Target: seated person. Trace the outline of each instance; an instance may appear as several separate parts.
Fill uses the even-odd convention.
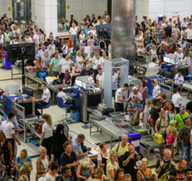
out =
[[[63,104],[70,105],[68,104],[72,104],[72,107],[71,108],[74,113],[77,109],[75,100],[74,100],[67,96],[65,92],[63,92],[63,88],[61,86],[57,89],[59,89],[59,93],[58,91],[57,96],[62,98],[63,100]]]
[[[143,44],[142,42],[139,46],[139,48],[137,50],[137,57],[139,58],[143,58],[145,53]]]
[[[89,75],[90,71],[90,65],[88,63],[85,68],[85,69],[82,70],[80,74],[80,76],[85,76]]]
[[[86,148],[83,143],[85,139],[85,138],[84,134],[79,134],[75,140],[73,141],[72,145],[72,149],[73,151],[76,155],[78,161],[83,160],[84,157],[88,155],[88,153],[86,149]]]
[[[182,73],[180,70],[175,76],[173,80],[174,82],[174,90],[179,89],[177,88],[181,88],[181,90],[184,82],[184,76],[183,78]]]
[[[46,106],[49,102],[49,100],[51,96],[50,91],[47,87],[45,83],[42,83],[41,87],[43,91],[43,93],[41,99],[38,99],[34,100],[38,103],[36,104],[35,105],[35,112],[36,116],[40,116],[40,114],[38,110],[39,109],[42,107]]]

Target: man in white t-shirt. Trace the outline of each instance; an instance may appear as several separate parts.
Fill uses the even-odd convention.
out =
[[[70,105],[71,104],[72,105],[71,108],[74,113],[77,109],[76,105],[75,100],[74,100],[67,96],[65,92],[63,92],[63,88],[61,86],[58,88],[59,90],[58,94],[57,92],[57,97],[61,97],[63,100],[63,104]]]
[[[11,111],[8,115],[8,120],[3,121],[1,125],[2,125],[2,130],[4,133],[7,139],[11,144],[12,146],[12,150],[14,154],[14,143],[15,141],[19,144],[17,145],[21,145],[21,144],[18,139],[15,135],[15,128],[12,122],[12,121],[14,117],[14,115]]]
[[[42,93],[41,99],[35,99],[36,102],[35,107],[35,112],[36,116],[40,116],[40,114],[38,110],[39,109],[42,107],[47,106],[51,97],[51,95],[50,91],[47,87],[45,83],[43,83],[42,82],[41,87],[43,91],[43,95]]]
[[[28,32],[26,32],[25,37],[25,42],[28,43],[33,43],[33,41],[31,37],[30,38],[30,33]]]
[[[72,27],[70,28],[69,33],[71,37],[71,41],[73,47],[74,46],[76,45],[77,37],[78,30],[75,24],[76,23],[72,23]]]
[[[148,68],[158,67],[158,65],[156,63],[156,58],[154,58],[153,57],[152,62],[149,63]]]
[[[104,88],[104,73],[103,73],[101,68],[96,69],[98,70],[98,73],[96,77],[96,81],[97,85],[98,85],[103,88]]]
[[[99,60],[98,65],[98,67],[103,68],[104,68],[105,64],[106,56],[106,52],[103,52],[102,56]]]
[[[178,63],[182,62],[182,61],[184,57],[183,53],[182,52],[182,48],[180,48],[179,47],[178,52],[173,53],[176,55],[175,58],[175,62]]]
[[[67,68],[70,73],[70,67],[74,66],[73,65],[73,62],[70,58],[70,54],[67,54],[65,58],[66,59],[61,59],[59,63],[59,71],[60,79],[63,80],[65,75],[65,71]]]
[[[40,31],[36,30],[36,34],[33,36],[34,42],[36,47],[38,47],[40,43],[40,37],[39,32]]]
[[[184,82],[184,79],[182,75],[182,73],[180,70],[175,76],[173,80],[174,82],[174,90],[179,89],[177,88],[181,88],[181,90]]]
[[[188,42],[191,43],[192,43],[192,25],[190,22],[189,27],[185,32],[185,35]]]
[[[182,91],[181,88],[178,88],[177,91],[177,93],[173,94],[172,99],[172,101],[176,109],[176,112],[179,113],[179,108],[182,104],[182,99],[181,95],[180,95]]]

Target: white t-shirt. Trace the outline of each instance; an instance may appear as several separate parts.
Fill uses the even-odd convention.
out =
[[[105,60],[102,56],[99,60],[98,65],[102,66],[101,67],[101,68],[104,67],[105,63]]]
[[[179,86],[179,85],[184,83],[184,79],[182,75],[179,77],[177,73],[174,78],[175,79],[174,84]]]
[[[77,35],[78,30],[76,26],[74,29],[72,26],[69,31],[71,34],[72,35],[74,36]]]
[[[80,44],[82,44],[83,40],[84,42],[85,34],[82,35],[81,33],[80,36],[82,40],[80,40]]]
[[[83,65],[85,64],[81,63],[79,62],[82,61],[83,61],[83,57],[81,56],[82,57],[77,56],[76,59],[77,65],[78,63],[78,68],[83,69]]]
[[[69,49],[68,46],[64,45],[63,45],[62,49],[64,54],[66,55],[67,54]]]
[[[121,88],[117,89],[117,90],[115,94],[115,102],[118,103],[124,103],[120,101],[118,101],[118,97],[119,95],[121,100],[122,99],[126,96],[126,91],[123,91],[122,88]]]
[[[13,139],[12,134],[15,134],[15,128],[12,122],[10,121],[4,120],[6,121],[3,121],[1,125],[2,125],[2,129],[7,139],[12,139],[12,137]]]
[[[97,74],[96,79],[97,80],[99,81],[99,87],[100,85],[103,89],[104,85],[104,73],[102,73],[102,75]]]
[[[154,86],[152,94],[153,98],[154,98],[161,92],[160,89],[159,85],[155,85],[157,86]],[[160,96],[159,96],[155,99],[160,99]]]
[[[142,99],[142,94],[139,92],[137,92],[137,96],[142,102],[143,97]],[[132,91],[129,96],[129,98],[132,98],[133,100],[134,93]]]
[[[158,67],[156,63],[152,62],[150,62],[148,66],[148,68]]]
[[[66,102],[66,100],[68,97],[65,92],[60,91],[60,92],[57,93],[57,96],[62,98],[63,100],[64,105]]]
[[[151,60],[153,60],[153,58],[156,58],[156,50],[151,49],[150,51],[151,53]]]
[[[101,156],[102,153],[99,153],[97,159],[97,161],[102,161],[102,158],[104,158],[108,160],[110,155],[110,150],[107,150],[108,156],[106,157],[103,155]],[[98,168],[100,168],[102,167],[99,167],[99,163],[98,166]]]
[[[0,36],[0,44],[4,44],[4,35],[2,33]]]
[[[33,41],[31,37],[27,38],[25,36],[25,42],[28,43],[33,43]]]
[[[45,98],[44,102],[48,103],[51,96],[50,91],[47,87],[46,89],[43,89],[43,93],[42,98],[43,100]]]
[[[92,60],[92,63],[95,63],[93,64],[93,68],[95,71],[98,67],[98,61],[100,60],[96,59],[96,58],[95,56]]]
[[[90,86],[93,86],[94,80],[92,76],[89,76],[88,81],[88,82]]]
[[[42,127],[42,132],[46,133],[45,134],[44,139],[48,138],[53,136],[53,131],[54,127],[53,126],[51,127],[50,128],[47,122],[45,122]]]
[[[45,176],[46,181],[55,181],[55,179],[52,175],[51,176],[48,172]]]
[[[185,31],[187,34],[187,39],[188,39],[192,40],[192,29],[189,29],[189,28]]]
[[[65,71],[67,68],[70,73],[70,66],[73,62],[73,61],[69,59],[70,60],[61,59],[59,63],[60,66],[61,64],[61,73],[65,73]]]
[[[178,108],[180,105],[181,103],[182,105],[182,98],[180,94],[179,93],[175,93],[172,97],[172,101],[174,105],[174,106]]]
[[[18,41],[12,40],[11,39],[10,44],[19,44]]]
[[[184,56],[182,52],[180,54],[176,52],[175,53],[176,56],[175,59],[176,62],[181,62]]]
[[[35,38],[35,42],[38,46],[40,43],[40,38],[39,34],[37,35],[36,33],[33,37],[34,40]]]
[[[145,50],[144,52],[144,48],[140,49],[142,48],[138,48],[137,51],[137,55],[142,56],[144,56]],[[144,54],[142,54],[138,53],[140,52]]]
[[[183,52],[184,48],[186,48],[186,44],[184,42],[183,45],[180,41],[180,43],[177,44],[179,44],[181,49],[182,49]]]
[[[185,56],[184,61],[189,65],[191,65],[191,58],[189,57],[190,58],[186,57]]]
[[[114,73],[112,76],[112,90],[117,90],[117,73]]]

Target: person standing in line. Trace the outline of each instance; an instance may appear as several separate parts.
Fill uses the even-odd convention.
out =
[[[181,88],[179,88],[177,89],[177,93],[175,93],[172,97],[172,101],[176,109],[177,115],[179,112],[179,108],[182,104],[182,100],[181,93],[182,92]]]
[[[53,128],[53,123],[51,115],[47,114],[45,114],[44,113],[43,118],[44,123],[42,127],[42,132],[41,136],[40,145],[41,145],[45,147],[47,151],[47,156],[48,154],[50,161],[51,159],[51,153],[53,138],[53,132],[54,126]]]

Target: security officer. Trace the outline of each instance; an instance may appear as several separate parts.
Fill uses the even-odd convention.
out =
[[[182,73],[180,70],[175,76],[173,80],[174,82],[174,90],[179,89],[177,88],[181,88],[181,90],[184,82],[184,79],[182,75]]]
[[[38,110],[40,108],[46,106],[49,102],[49,100],[51,96],[50,91],[47,87],[45,83],[42,83],[41,87],[43,91],[43,93],[41,99],[36,99],[35,102],[36,100],[35,108],[35,112],[36,116],[40,116],[40,114]]]
[[[172,97],[172,101],[174,105],[176,108],[177,115],[179,112],[179,108],[182,104],[182,99],[181,95],[180,95],[182,91],[180,87],[177,89],[177,93],[175,93]]]
[[[14,115],[11,111],[8,115],[8,120],[3,121],[2,124],[2,130],[4,133],[7,139],[11,144],[12,146],[12,150],[14,154],[14,141],[15,141],[19,144],[17,145],[21,145],[21,144],[18,139],[15,135],[15,127],[12,122],[12,121],[14,117]]]
[[[126,92],[129,88],[128,84],[126,82],[123,87],[118,89],[117,90],[115,96],[115,109],[116,113],[118,111],[122,111],[122,112],[124,111],[123,102],[128,102],[129,100],[130,99],[125,99],[126,95]]]

